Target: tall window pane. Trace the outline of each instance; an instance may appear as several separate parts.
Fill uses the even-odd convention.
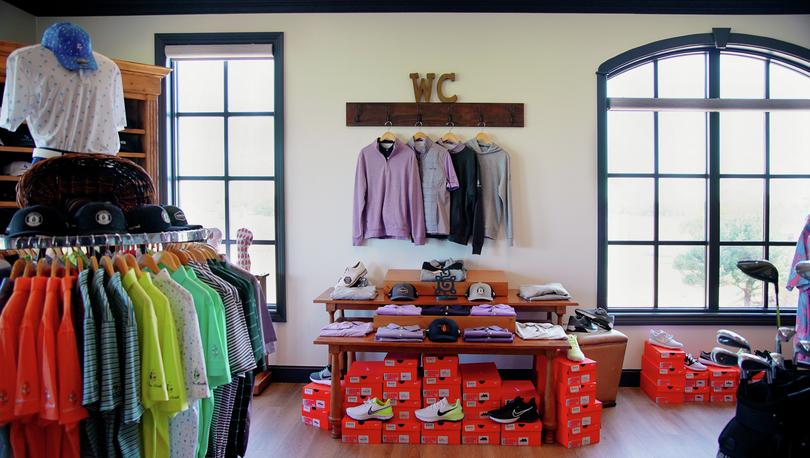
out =
[[[609,240],[653,240],[653,216],[654,208],[653,179],[629,179],[613,178],[609,180],[608,196],[609,225],[608,234]]]
[[[764,113],[752,112],[722,112],[720,116],[720,172],[724,174],[739,173],[750,173],[759,174],[764,173],[765,155],[765,118]]]
[[[195,61],[180,61],[176,62],[177,86],[178,112],[222,112],[224,104],[224,90],[223,83],[224,79],[223,62],[216,60],[199,60]]]
[[[648,308],[653,306],[653,246],[617,246],[609,246],[608,255],[608,298],[611,305],[622,308]]]
[[[609,151],[609,171],[621,173],[638,172],[652,172],[654,155],[653,118],[653,113],[621,112],[609,112],[608,117],[609,141],[608,147]]]
[[[762,259],[764,250],[760,247],[740,246],[721,246],[720,250],[719,307],[756,307],[760,308],[764,306],[763,295],[763,282],[755,280],[745,274],[737,268],[736,263],[741,260]]]
[[[682,112],[659,112],[658,117],[659,145],[659,172],[664,173],[706,173],[706,133],[707,117],[705,113]]]
[[[721,241],[761,241],[763,237],[763,222],[764,182],[760,179],[723,179],[720,186],[720,233]]]
[[[659,307],[692,308],[705,308],[706,286],[706,248],[702,246],[660,246],[659,251]]]
[[[660,180],[659,189],[659,239],[664,240],[697,241],[705,240],[706,236],[705,224],[706,202],[706,181],[701,179],[669,178]]]

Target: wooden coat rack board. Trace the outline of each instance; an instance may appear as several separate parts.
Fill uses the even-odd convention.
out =
[[[524,105],[520,103],[384,103],[346,102],[346,126],[414,126],[418,125],[425,126],[485,127],[524,127]]]

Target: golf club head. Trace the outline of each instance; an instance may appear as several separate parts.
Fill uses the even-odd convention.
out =
[[[795,270],[797,274],[801,277],[805,279],[810,280],[810,261],[799,261],[795,266]]]
[[[786,326],[778,327],[777,337],[783,342],[787,342],[791,340],[796,333],[795,328]]]
[[[719,344],[735,348],[740,348],[744,349],[750,353],[751,349],[749,342],[745,338],[733,331],[725,329],[722,329],[717,331],[716,339]]]
[[[795,364],[797,361],[797,356],[800,354],[810,358],[810,340],[800,340],[795,342],[793,360]]]
[[[750,277],[758,280],[776,284],[778,283],[778,270],[772,263],[767,260],[741,260],[737,262],[737,267],[744,273]]]
[[[737,366],[739,359],[738,354],[727,349],[719,347],[713,347],[711,354],[711,359],[716,363],[725,366]]]
[[[770,357],[776,367],[777,367],[784,370],[785,368],[785,361],[783,356],[781,353],[771,352]]]
[[[748,353],[743,353],[738,356],[738,365],[742,372],[750,376],[759,371],[765,371],[768,379],[768,383],[772,383],[772,370],[773,366],[766,359],[756,355]]]

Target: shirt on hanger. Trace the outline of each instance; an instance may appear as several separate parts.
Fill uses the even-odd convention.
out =
[[[116,272],[107,281],[105,288],[116,323],[119,339],[118,357],[120,358],[122,379],[122,408],[118,420],[116,442],[122,458],[140,458],[142,452],[141,448],[140,421],[143,411],[140,401],[140,381],[141,371],[140,350],[138,346],[138,328],[135,318],[134,307],[121,282],[121,275]]]
[[[249,333],[251,346],[258,369],[263,370],[267,367],[263,357],[265,357],[264,344],[262,340],[262,334],[256,307],[256,299],[254,291],[251,284],[235,274],[228,269],[227,265],[221,262],[212,261],[208,263],[212,272],[226,282],[230,284],[237,290],[242,306]]]
[[[238,379],[244,376],[244,374],[238,374],[231,383],[219,387],[214,390],[214,406],[208,450],[206,456],[216,458],[225,458],[226,451],[230,428],[230,424],[237,394],[238,383]]]
[[[426,137],[418,140],[410,139],[408,145],[415,151],[419,166],[424,206],[426,230],[428,234],[443,235],[449,234],[450,228],[450,191],[457,189],[460,185],[448,151],[441,145],[433,142],[430,138]]]
[[[38,335],[41,353],[39,373],[41,390],[38,422],[44,427],[46,456],[61,456],[63,430],[59,423],[57,365],[57,356],[56,351],[59,316],[61,312],[61,278],[50,277],[47,284],[44,307]]]
[[[39,327],[44,307],[46,291],[49,278],[43,276],[33,277],[29,297],[25,307],[25,311],[19,331],[19,348],[17,364],[17,378],[14,414],[19,418],[24,418],[39,413],[39,398],[41,390],[40,383],[40,366],[41,344],[38,340]]]
[[[88,413],[88,417],[81,425],[83,434],[82,447],[82,455],[95,458],[103,457],[104,450],[102,439],[104,434],[102,421],[99,410],[100,391],[99,376],[100,359],[99,350],[99,322],[96,317],[98,313],[90,297],[90,281],[91,273],[88,268],[78,273],[77,290],[77,301],[81,311],[81,319],[83,386],[83,393],[82,402]]]
[[[0,373],[0,423],[8,423],[15,419],[14,411],[17,376],[17,362],[19,346],[19,329],[22,322],[31,287],[31,278],[20,277],[14,281],[14,290],[0,316],[0,365],[3,369]],[[14,456],[26,456],[25,444],[24,428],[16,422],[10,425],[10,444]]]
[[[52,157],[59,154],[38,149],[45,148],[77,152],[116,154],[120,147],[118,132],[126,127],[126,117],[121,76],[118,66],[110,59],[98,53],[93,53],[98,66],[96,71],[69,71],[60,65],[53,52],[39,45],[17,49],[7,57],[5,93],[0,111],[0,127],[14,132],[25,119],[37,147],[34,157]]]
[[[77,458],[81,456],[80,443],[80,421],[88,417],[88,412],[82,405],[83,379],[77,335],[74,325],[74,290],[77,277],[73,276],[62,277],[62,316],[57,337],[57,358],[59,394],[58,402],[59,408],[59,422],[64,428],[62,452],[63,457]]]
[[[277,340],[271,316],[267,304],[265,293],[256,277],[248,271],[236,265],[228,263],[228,267],[233,273],[249,282],[252,286],[255,293],[257,305],[257,313],[259,317],[262,332],[265,351],[267,355],[272,354],[275,350],[275,343]]]
[[[9,440],[9,429],[8,425],[0,426],[0,458],[11,458],[11,446]],[[0,284],[0,316],[13,290],[14,281],[7,277],[2,279],[2,284]],[[2,352],[2,348],[0,348],[0,353]],[[0,354],[0,362],[2,357]]]

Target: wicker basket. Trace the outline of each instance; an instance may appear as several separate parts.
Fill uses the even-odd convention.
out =
[[[110,202],[120,207],[125,211],[146,204],[153,204],[155,199],[155,188],[151,178],[142,167],[129,160],[104,154],[65,154],[65,155],[36,163],[21,178],[17,185],[17,202],[20,207],[35,205],[43,205],[53,207],[69,213],[69,208],[78,202],[91,201],[103,201]]]

